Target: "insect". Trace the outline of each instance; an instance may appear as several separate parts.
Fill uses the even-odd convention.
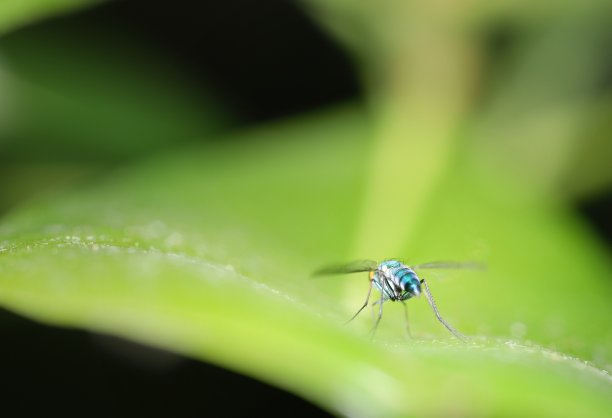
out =
[[[465,268],[472,269],[481,269],[482,265],[472,262],[463,263],[451,262],[434,262],[421,264],[410,267],[397,260],[385,260],[380,263],[370,260],[359,260],[347,264],[327,267],[315,272],[314,276],[362,272],[369,272],[369,287],[365,302],[347,323],[356,318],[369,303],[373,286],[380,290],[380,299],[374,302],[371,306],[378,305],[378,315],[370,335],[373,336],[382,317],[383,303],[389,300],[403,302],[407,329],[409,334],[407,310],[405,302],[410,298],[417,297],[424,293],[437,318],[454,336],[463,341],[467,341],[467,337],[458,331],[442,318],[426,281],[418,277],[415,271],[421,269],[438,268],[461,269]]]

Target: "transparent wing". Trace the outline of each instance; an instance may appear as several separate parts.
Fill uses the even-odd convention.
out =
[[[348,263],[337,265],[328,266],[314,272],[313,276],[329,275],[338,274],[345,274],[350,273],[372,271],[376,270],[378,264],[376,261],[368,260],[359,260]]]
[[[481,270],[485,270],[486,266],[484,263],[472,261],[463,262],[443,261],[437,262],[430,262],[412,266],[413,269],[458,269]]]

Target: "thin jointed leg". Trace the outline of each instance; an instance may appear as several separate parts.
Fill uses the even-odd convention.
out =
[[[407,307],[406,302],[402,300],[401,302],[402,302],[404,308],[404,312],[405,320],[406,331],[408,338],[412,339],[412,337],[409,324]]]
[[[365,308],[368,304],[370,297],[372,289],[373,281],[374,280],[370,279],[370,283],[366,299],[363,305],[349,320],[345,322],[345,325],[349,323]]]
[[[469,339],[454,328],[447,322],[442,318],[438,310],[434,300],[432,296],[426,281],[423,278],[420,283],[424,285],[425,293],[426,297],[436,316],[439,321],[456,337],[466,343]]]
[[[383,278],[382,283],[381,293],[380,300],[376,302],[379,304],[379,313],[373,328],[372,329],[370,333],[370,337],[373,338],[374,336],[380,321],[382,317],[383,309],[383,304],[385,300],[384,298],[385,294],[385,288],[387,287],[387,283],[385,279],[384,280]]]

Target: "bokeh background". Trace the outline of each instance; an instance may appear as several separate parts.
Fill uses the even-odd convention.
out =
[[[605,2],[509,3],[388,1],[375,5],[357,1],[212,1],[144,2],[125,0],[104,2],[8,2],[0,8],[0,229],[1,336],[0,354],[7,406],[38,413],[88,410],[88,415],[237,416],[291,411],[296,416],[363,415],[513,416],[517,413],[576,416],[588,404],[594,417],[609,406],[612,355],[611,284],[612,200],[612,8]],[[480,363],[478,353],[435,342],[447,337],[423,301],[409,302],[414,334],[434,345],[396,347],[402,331],[401,308],[388,307],[378,343],[362,340],[370,325],[368,312],[350,329],[339,326],[362,302],[367,286],[363,277],[308,281],[307,274],[321,265],[354,258],[397,257],[416,263],[438,259],[479,260],[491,266],[487,272],[432,273],[431,284],[443,314],[467,334],[477,336],[493,357]],[[422,387],[421,400],[404,410],[371,388],[384,382],[375,372],[367,382],[345,380],[377,354],[377,343],[391,364],[395,355],[416,359],[404,365],[418,378],[398,389]],[[347,363],[318,372],[322,381],[335,374],[350,394],[331,394],[305,371],[334,361],[324,346],[336,347]],[[232,272],[194,271],[157,259],[158,253],[230,267]],[[202,288],[198,277],[226,280],[235,271],[255,284]],[[517,362],[537,389],[520,402],[523,376],[498,365]],[[522,355],[503,351],[508,341],[529,347]],[[176,320],[157,331],[149,318]],[[366,410],[357,398],[364,393],[376,403]],[[172,333],[177,324],[195,325],[184,334]],[[200,305],[185,294],[209,294]],[[239,309],[234,323],[218,320]],[[260,358],[268,343],[279,350]],[[449,401],[426,406],[437,394]],[[567,354],[568,365],[548,365]],[[291,304],[275,303],[275,294],[284,295]],[[462,377],[475,366],[473,381]],[[304,351],[286,352],[295,342]],[[552,384],[560,376],[567,386]],[[90,256],[100,248],[110,253]]]
[[[2,53],[2,110],[0,166],[0,211],[5,214],[38,196],[92,181],[122,166],[177,147],[237,139],[220,135],[255,124],[290,116],[359,98],[359,87],[348,55],[308,17],[298,3],[282,1],[255,3],[248,1],[179,1],[170,8],[162,2],[116,1],[33,21],[0,37]],[[87,411],[89,416],[207,416],[250,416],[291,410],[294,416],[328,416],[327,412],[283,390],[200,361],[107,336],[40,325],[2,309],[2,367],[6,378],[5,396],[6,408],[34,414]]]

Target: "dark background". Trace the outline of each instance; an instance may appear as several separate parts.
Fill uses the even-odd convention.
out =
[[[236,124],[244,126],[301,113],[327,105],[358,98],[360,94],[356,75],[349,57],[308,18],[296,2],[279,0],[254,2],[247,0],[192,2],[175,2],[170,9],[164,2],[126,1],[111,3],[82,12],[46,21],[7,36],[7,41],[25,31],[68,31],[79,37],[81,33],[95,33],[97,29],[129,33],[171,57],[176,68],[191,79],[197,80],[232,111],[237,119]],[[210,365],[109,337],[97,336],[84,331],[60,329],[38,324],[5,311],[0,311],[0,368],[3,383],[2,395],[3,409],[19,411],[16,415],[81,414],[85,416],[247,416],[282,413],[294,416],[328,416],[325,412],[293,395],[251,379]],[[612,192],[589,200],[575,203],[575,207],[608,244],[612,241]],[[501,48],[513,37],[509,30],[498,43],[497,33],[491,36],[493,48]]]

